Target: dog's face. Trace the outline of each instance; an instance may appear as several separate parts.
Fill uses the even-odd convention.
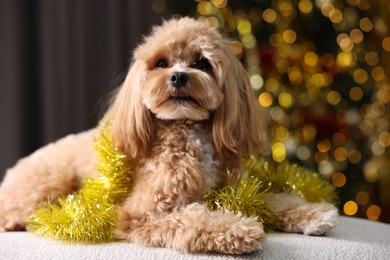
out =
[[[258,104],[252,91],[246,71],[231,50],[230,42],[222,38],[218,31],[201,22],[188,18],[184,18],[177,20],[170,20],[155,28],[151,34],[134,50],[133,64],[108,113],[107,119],[113,119],[112,131],[114,140],[122,150],[133,157],[145,157],[154,137],[154,122],[156,118],[160,120],[176,120],[187,119],[197,121],[202,120],[208,123],[212,132],[214,146],[219,155],[224,156],[228,154],[236,156],[246,155],[261,148],[261,132],[262,132],[259,112],[256,108]]]
[[[144,105],[160,119],[185,119],[200,120],[209,118],[209,114],[217,108],[222,101],[223,97],[221,86],[217,85],[211,62],[204,55],[200,50],[196,50],[187,39],[183,39],[179,42],[170,43],[165,52],[159,51],[153,59],[148,63],[146,76],[143,84],[142,95]]]
[[[220,70],[224,69],[221,63],[226,62],[223,56],[226,51],[221,49],[222,40],[219,34],[202,24],[192,20],[168,22],[156,29],[151,36],[147,38],[145,43],[136,50],[135,57],[138,62],[142,62],[144,75],[141,84],[141,96],[142,102],[157,118],[174,120],[181,119],[201,120],[208,119],[210,115],[221,103],[224,97],[222,79],[218,77],[222,74]]]

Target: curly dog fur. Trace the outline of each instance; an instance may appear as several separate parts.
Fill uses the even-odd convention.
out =
[[[200,201],[206,189],[212,187],[221,187],[225,182],[227,169],[239,171],[241,158],[260,151],[264,142],[264,124],[245,70],[231,50],[229,41],[223,39],[216,30],[190,18],[167,21],[157,28],[134,50],[133,63],[123,84],[116,93],[102,122],[112,122],[113,139],[118,148],[136,163],[135,179],[131,193],[120,206],[119,223],[114,235],[131,242],[147,246],[169,247],[188,252],[217,252],[233,254],[249,253],[261,248],[265,237],[262,224],[254,218],[228,212],[210,212]],[[46,202],[48,198],[55,202],[57,198],[77,190],[84,179],[98,175],[96,168],[96,155],[92,147],[92,142],[96,129],[74,135],[70,135],[44,147],[20,161],[8,171],[0,188],[0,231],[24,230],[29,216],[37,204]],[[324,234],[332,227],[337,215],[335,207],[326,203],[309,203],[291,194],[268,194],[272,209],[281,216],[276,226],[284,231],[318,235]]]

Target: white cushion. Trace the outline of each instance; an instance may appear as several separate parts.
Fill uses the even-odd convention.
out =
[[[70,243],[48,240],[26,232],[18,232],[0,233],[0,259],[67,259],[71,260],[82,259],[103,259],[107,260],[122,259],[225,259],[335,259],[386,259],[390,259],[390,225],[366,220],[344,217],[340,217],[336,227],[327,236],[321,237],[306,236],[301,234],[272,233],[268,234],[266,242],[262,251],[258,251],[250,255],[238,257],[226,255],[210,254],[191,254],[181,253],[171,249],[161,248],[146,248],[123,242],[119,242],[99,244],[86,244]]]

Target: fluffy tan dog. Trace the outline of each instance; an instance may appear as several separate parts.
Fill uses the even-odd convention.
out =
[[[216,30],[190,18],[166,21],[154,30],[134,52],[134,62],[123,84],[116,94],[108,111],[102,120],[111,122],[114,143],[137,164],[134,185],[131,193],[120,207],[119,225],[115,232],[116,236],[141,245],[169,247],[188,252],[206,252],[210,251],[234,254],[249,253],[261,248],[265,236],[262,225],[253,218],[227,212],[211,212],[200,202],[206,188],[224,185],[228,169],[240,170],[241,158],[260,151],[263,143],[263,123],[257,108],[257,103],[244,68],[231,52],[230,45]],[[20,161],[8,171],[0,189],[0,231],[24,230],[26,221],[36,205],[50,199],[54,201],[61,195],[68,194],[77,189],[87,173],[93,176],[99,174],[95,168],[96,156],[92,146],[93,129],[76,135],[71,135],[44,147]],[[288,232],[302,232],[306,234],[321,235],[329,230],[337,216],[337,210],[332,205],[325,203],[308,203],[293,195],[281,194],[269,194],[273,210],[279,214],[278,228]]]

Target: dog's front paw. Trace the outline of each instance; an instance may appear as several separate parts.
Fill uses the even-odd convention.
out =
[[[258,222],[254,219],[243,219],[241,223],[236,223],[239,225],[234,225],[231,229],[226,232],[221,233],[217,234],[214,240],[215,246],[212,251],[228,254],[248,254],[253,252],[259,249],[262,249],[262,245],[265,239],[265,235],[262,224]]]
[[[332,205],[327,203],[319,203],[316,210],[310,218],[310,220],[306,222],[303,226],[302,231],[305,235],[309,235],[318,236],[324,235],[334,226],[338,216],[338,212],[336,208]]]

